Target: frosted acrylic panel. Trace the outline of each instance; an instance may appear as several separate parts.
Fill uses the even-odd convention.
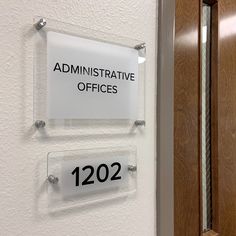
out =
[[[77,150],[58,152],[52,152],[48,154],[48,176],[52,176],[59,179],[57,183],[49,183],[48,187],[49,205],[50,209],[58,209],[68,207],[75,205],[81,206],[82,205],[116,198],[128,195],[135,192],[136,188],[136,172],[137,168],[136,157],[136,148],[133,146],[129,147],[116,147],[96,149]]]
[[[46,125],[44,129],[36,133],[36,137],[41,138],[47,137],[97,135],[103,133],[115,134],[126,133],[137,133],[138,129],[134,129],[134,124],[135,120],[145,120],[145,89],[146,47],[138,50],[134,47],[144,43],[138,40],[126,38],[118,35],[114,35],[86,28],[80,26],[45,18],[46,22],[45,26],[39,30],[34,29],[34,98],[33,121],[41,120],[45,121]],[[61,67],[63,63],[68,65],[87,64],[81,66],[90,67],[96,64],[105,69],[113,69],[120,70],[127,73],[135,73],[135,81],[125,81],[115,79],[113,74],[112,78],[100,78],[83,75],[83,76],[66,73],[62,73],[58,70],[55,70],[56,77],[52,78],[48,66],[53,66],[53,60],[49,62],[54,55],[56,60],[58,58]],[[91,92],[91,87],[86,94],[78,91],[75,81],[80,81],[85,82],[98,84],[105,80],[107,84],[119,87],[116,94],[111,94],[108,98],[107,93]],[[78,58],[76,52],[85,54],[85,50],[91,55],[89,59],[85,57],[82,59]],[[43,17],[35,17],[34,24],[38,22]],[[114,88],[108,88],[109,92],[114,90]],[[83,41],[83,47],[78,45]],[[65,89],[59,94],[62,89],[63,84]],[[67,91],[69,86],[72,92]],[[67,82],[59,80],[60,77]],[[108,106],[105,112],[104,106]],[[95,91],[97,86],[93,85]],[[57,42],[53,39],[57,37]],[[99,48],[94,46],[99,44]],[[84,63],[84,59],[89,63]],[[68,56],[68,52],[72,57]],[[134,76],[126,74],[128,76]]]
[[[62,163],[62,172],[61,174],[62,178],[61,182],[62,190],[62,194],[64,198],[75,196],[79,196],[88,194],[92,194],[98,191],[110,190],[125,186],[128,182],[128,156],[115,156],[111,157],[104,154],[98,159],[97,155],[95,154],[87,158],[82,160],[64,161]],[[86,180],[93,172],[93,174],[87,182]]]
[[[48,72],[48,118],[53,119],[137,119],[138,87],[138,51],[135,49],[73,36],[54,32],[47,32],[47,50]]]

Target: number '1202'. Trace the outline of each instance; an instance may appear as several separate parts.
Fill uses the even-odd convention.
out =
[[[82,170],[82,171],[86,171],[88,173],[87,177],[83,180],[81,184],[84,185],[94,184],[95,180],[94,182],[93,176],[95,172],[96,178],[97,180],[102,183],[108,180],[108,179],[112,181],[120,180],[121,178],[121,176],[119,174],[121,170],[121,165],[119,162],[115,162],[111,164],[111,168],[115,168],[115,172],[111,177],[109,171],[109,167],[105,164],[100,164],[95,171],[95,169],[93,166],[89,165],[83,167]],[[79,186],[80,184],[80,167],[76,167],[71,173],[73,175],[75,175],[75,186]],[[104,170],[105,175],[103,176],[101,176],[101,171]]]

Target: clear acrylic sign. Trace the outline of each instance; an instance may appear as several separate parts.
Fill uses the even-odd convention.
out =
[[[87,149],[53,152],[48,153],[47,168],[47,175],[49,183],[48,187],[49,201],[49,205],[51,209],[65,208],[74,205],[83,206],[81,205],[113,199],[120,197],[127,196],[136,192],[137,171],[136,154],[136,147],[132,146],[128,146],[126,147],[115,147],[92,149]]]
[[[138,52],[136,49],[83,38],[50,31],[47,34],[47,75],[47,115],[49,119],[137,119],[138,97]]]

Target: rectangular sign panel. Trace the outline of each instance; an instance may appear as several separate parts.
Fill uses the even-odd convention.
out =
[[[47,158],[47,175],[49,183],[48,186],[49,202],[50,208],[54,209],[68,207],[74,205],[81,205],[103,201],[125,196],[135,193],[137,177],[136,147],[132,146],[125,147],[115,147],[92,149],[69,150],[56,152],[49,152]]]
[[[49,31],[47,34],[47,99],[48,102],[47,113],[49,119],[137,119],[138,97],[138,51],[135,49],[73,36]]]
[[[62,170],[61,177],[62,175],[61,184],[62,194],[64,198],[72,197],[79,195],[79,196],[84,195],[91,194],[103,191],[115,190],[118,188],[128,184],[128,156],[114,156],[109,158],[89,158],[82,160],[79,159],[71,161],[66,161],[62,162]]]

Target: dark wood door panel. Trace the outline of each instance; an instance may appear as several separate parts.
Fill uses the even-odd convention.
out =
[[[174,106],[174,186],[175,222],[175,236],[198,236],[200,227],[200,205],[199,198],[200,194],[199,171],[199,89],[200,83],[199,76],[200,67],[199,62],[199,37],[200,7],[199,0],[176,0],[175,51]]]
[[[219,75],[218,80],[218,206],[219,232],[221,236],[236,236],[236,0],[220,0],[219,3],[219,58],[218,71]]]

